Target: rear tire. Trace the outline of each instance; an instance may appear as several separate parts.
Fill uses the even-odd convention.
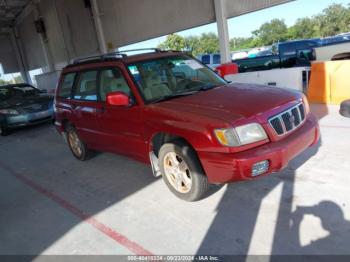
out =
[[[69,125],[66,129],[67,137],[67,141],[70,149],[74,157],[76,157],[78,160],[83,161],[87,160],[91,158],[92,152],[87,146],[80,138],[76,130],[73,126]]]
[[[159,155],[159,164],[163,179],[165,183],[173,194],[183,200],[191,202],[200,200],[204,197],[209,188],[209,183],[195,152],[188,144],[180,140],[177,140],[170,143],[166,143],[160,148]]]

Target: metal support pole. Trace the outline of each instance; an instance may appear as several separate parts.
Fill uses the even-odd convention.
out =
[[[26,62],[24,58],[23,51],[15,33],[15,29],[14,28],[10,31],[10,35],[13,48],[15,52],[17,62],[19,66],[20,72],[23,79],[26,83],[32,84],[32,83],[28,69],[27,65],[26,67]]]
[[[219,40],[220,45],[221,63],[226,63],[231,62],[230,48],[229,39],[227,16],[225,10],[225,4],[226,0],[214,0],[217,25]]]
[[[100,13],[98,5],[97,0],[93,0],[91,1],[92,7],[92,11],[94,20],[95,28],[97,35],[99,45],[100,53],[102,54],[107,53],[107,47],[103,30],[103,28],[101,20],[101,13]]]
[[[48,44],[48,40],[45,38],[43,34],[40,34],[40,39],[41,45],[43,52],[45,60],[46,66],[43,71],[46,72],[51,72],[55,71],[55,68],[53,60],[50,49]],[[35,19],[40,19],[41,17],[41,15],[38,7],[37,4],[33,4],[33,8],[34,14]]]

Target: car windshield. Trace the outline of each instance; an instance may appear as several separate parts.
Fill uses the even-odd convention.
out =
[[[256,55],[259,57],[265,56],[269,56],[273,55],[272,51],[268,50],[263,50],[265,51],[261,51]]]
[[[0,86],[0,102],[4,102],[9,100],[13,100],[22,99],[27,97],[36,96],[40,94],[40,91],[37,89],[31,86]]]
[[[220,77],[214,72],[203,65],[196,60],[186,56],[177,56],[175,57],[170,57],[154,60],[141,62],[129,65],[128,67],[136,82],[143,97],[147,103],[153,103],[172,98],[184,95],[189,95],[200,91],[204,91],[212,88],[226,84],[227,82]]]

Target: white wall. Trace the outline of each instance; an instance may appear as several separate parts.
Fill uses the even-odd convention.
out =
[[[66,46],[70,59],[99,53],[99,48],[93,21],[91,17],[89,9],[84,7],[84,0],[55,0],[56,7],[60,25],[61,25],[61,31],[55,30],[54,32],[61,35],[56,37],[63,37],[65,41]],[[45,1],[41,1],[42,4]],[[59,34],[62,32],[63,34]]]
[[[310,70],[310,67],[296,67],[294,68],[288,68],[268,70],[242,73],[230,75],[225,76],[225,79],[232,82],[265,85],[270,85],[285,88],[295,89],[301,91],[305,91],[308,86]],[[305,71],[306,77],[307,78],[303,79],[303,71]]]
[[[63,36],[62,31],[55,4],[55,0],[44,0],[46,1],[41,1],[38,7],[41,15],[44,21],[46,27],[47,41],[55,69],[59,68],[65,65],[70,59],[70,55],[68,50],[65,44],[65,39]]]
[[[29,12],[26,16],[24,16],[18,24],[16,28],[21,42],[28,68],[26,69],[30,70],[45,67],[46,65],[45,57],[43,53],[43,49],[40,41],[40,37],[35,28],[34,21],[35,21],[33,12]]]
[[[52,70],[59,70],[72,60],[76,58],[99,53],[98,45],[92,17],[89,9],[85,7],[83,0],[44,0],[36,4],[32,4],[26,7],[19,17],[16,22],[16,27],[19,39],[21,43],[23,54],[29,70],[40,68],[49,68],[48,61],[53,65]],[[36,33],[34,22],[39,17],[43,18],[46,29],[47,39],[43,39],[40,34]]]

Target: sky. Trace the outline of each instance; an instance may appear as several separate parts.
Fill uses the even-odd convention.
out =
[[[267,22],[275,18],[284,19],[287,25],[289,26],[293,25],[298,18],[306,17],[310,17],[322,12],[323,9],[334,3],[342,4],[346,6],[350,4],[350,0],[297,0],[292,2],[280,5],[259,11],[243,15],[239,17],[232,18],[228,20],[229,34],[230,38],[237,37],[247,37],[251,35],[251,32],[257,29],[265,22]],[[212,32],[217,33],[216,23],[212,23],[207,25],[179,32],[177,33],[182,36],[197,35],[204,33]],[[121,50],[139,48],[145,48],[156,47],[167,38],[165,36],[119,48]]]

